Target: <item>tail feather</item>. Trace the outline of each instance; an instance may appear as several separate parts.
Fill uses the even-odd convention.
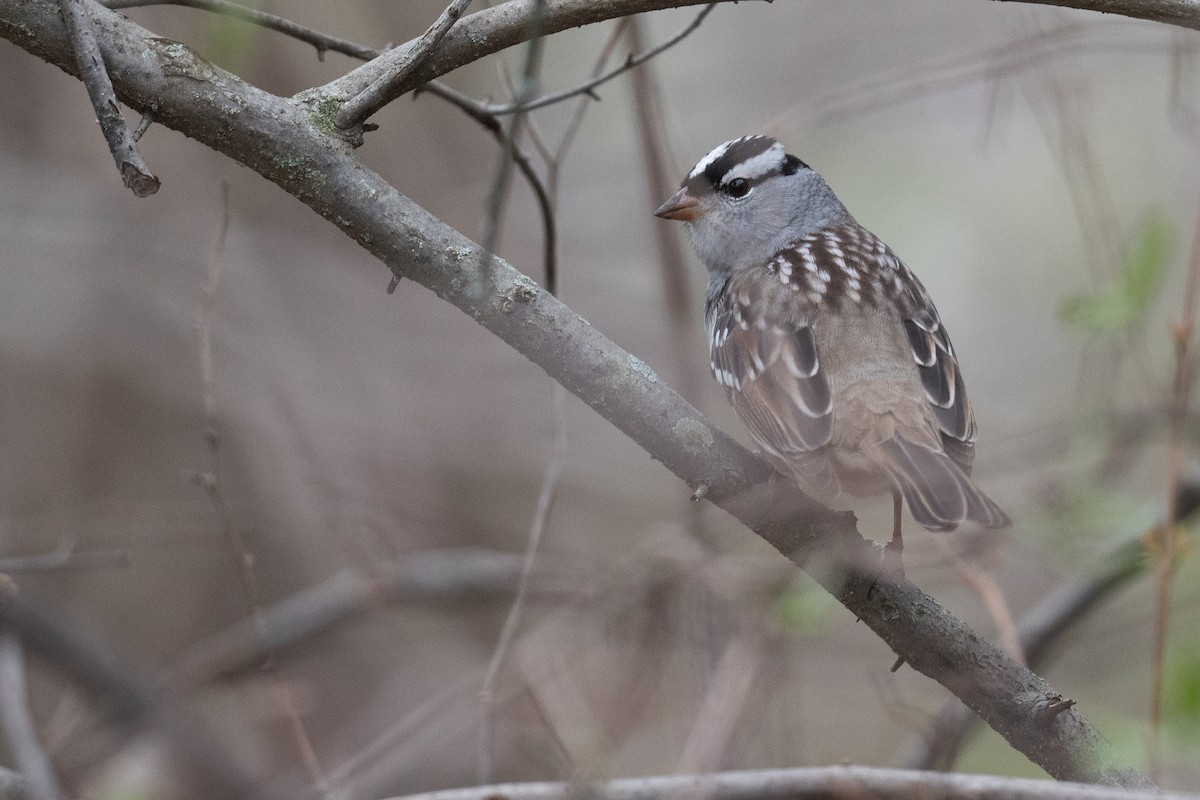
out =
[[[971,521],[987,528],[1000,528],[1010,524],[1010,520],[998,506],[972,483],[965,473],[946,453],[911,443],[897,437],[880,444],[877,453],[879,462],[895,486],[903,495],[910,512],[917,522],[931,531],[952,531],[965,521]]]

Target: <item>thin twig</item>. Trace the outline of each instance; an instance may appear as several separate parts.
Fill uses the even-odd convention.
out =
[[[523,561],[519,555],[491,551],[468,549],[411,553],[375,574],[365,575],[349,569],[273,604],[258,618],[245,619],[187,649],[171,671],[174,681],[188,685],[201,684],[260,664],[263,660],[309,639],[380,603],[446,603],[512,596],[516,591]],[[532,588],[539,595],[572,592],[574,587],[548,579]]]
[[[511,605],[479,693],[483,715],[479,742],[478,763],[479,783],[485,783],[491,779],[493,760],[494,715],[496,704],[496,683],[516,637],[516,633],[528,597],[539,550],[557,494],[566,454],[565,390],[555,382],[552,393],[553,438],[551,454],[546,466],[535,512],[530,526],[525,555],[516,595]]]
[[[164,736],[178,765],[184,769],[188,788],[198,796],[263,800],[276,795],[253,780],[243,767],[235,751],[226,748],[222,740],[212,735],[204,722],[153,678],[125,662],[97,634],[98,626],[84,624],[74,619],[64,610],[32,597],[26,590],[13,594],[0,594],[0,622],[18,634],[27,650],[38,655],[79,683],[86,691],[98,694],[105,700],[109,718],[126,726],[145,725]]]
[[[172,5],[192,8],[220,14],[281,33],[316,47],[319,60],[324,60],[324,54],[329,50],[365,61],[369,61],[379,56],[382,51],[322,33],[273,14],[268,13],[228,0],[97,0],[103,5],[111,9],[124,9],[160,5]]]
[[[481,109],[494,115],[505,115],[523,111],[529,111],[548,106],[579,95],[584,94],[596,100],[600,98],[593,92],[596,88],[629,70],[651,59],[682,41],[698,28],[708,14],[712,12],[717,4],[713,3],[704,8],[688,25],[660,44],[646,51],[629,55],[621,65],[580,85],[570,89],[525,101],[517,101],[505,104],[481,104]]]
[[[1171,591],[1177,564],[1177,527],[1184,432],[1192,383],[1192,373],[1189,355],[1196,319],[1196,304],[1200,288],[1200,211],[1197,216],[1183,295],[1183,303],[1179,321],[1172,325],[1170,331],[1175,357],[1167,445],[1165,519],[1159,536],[1153,538],[1157,560],[1155,586],[1150,717],[1150,729],[1148,746],[1149,772],[1152,780],[1156,780],[1161,768],[1161,752],[1162,702],[1166,653],[1169,625]]]
[[[699,357],[695,304],[692,297],[690,272],[681,242],[678,226],[652,224],[666,315],[666,335],[675,382],[684,396],[697,403],[700,397],[705,360]],[[661,93],[652,62],[630,74],[644,166],[643,175],[648,209],[653,208],[669,195],[675,179],[668,171],[666,139],[661,111]],[[704,507],[687,499],[682,515],[689,531],[697,540],[712,544],[704,522]],[[643,46],[643,31],[640,17],[631,17],[627,31],[631,47],[640,50]]]
[[[60,800],[63,796],[49,758],[39,740],[28,702],[28,695],[24,649],[18,636],[8,628],[0,626],[0,722],[9,751],[12,755],[17,769],[27,782],[28,800]]]
[[[128,566],[128,552],[119,549],[77,550],[71,548],[61,548],[48,553],[0,558],[0,573],[17,573],[46,572]]]
[[[388,52],[384,57],[393,60],[387,71],[359,93],[344,102],[338,112],[337,125],[344,130],[354,128],[393,99],[392,90],[416,70],[436,47],[470,4],[471,0],[453,0],[419,39]]]
[[[213,320],[231,214],[228,181],[221,179],[221,214],[216,240],[208,262],[208,279],[203,289],[199,326],[199,351],[205,419],[204,438],[209,448],[210,469],[200,476],[200,482],[212,503],[225,536],[236,557],[246,600],[260,633],[265,626],[265,614],[258,585],[254,557],[224,501],[220,474],[221,438],[216,400],[215,373],[212,351]],[[315,786],[324,794],[327,790],[321,768],[290,691],[280,678],[272,658],[273,653],[267,653],[266,666],[273,692],[278,698],[294,742]]]
[[[483,255],[480,266],[480,279],[473,288],[481,294],[488,281],[495,254],[495,249],[502,223],[505,202],[509,188],[513,149],[519,144],[521,131],[525,118],[524,111],[513,115],[497,158],[497,164],[486,204],[487,211],[482,241]],[[542,49],[542,38],[535,29],[531,34],[527,48],[521,83],[517,92],[518,102],[531,97],[537,92]],[[537,0],[526,24],[532,29],[540,28],[546,0]]]
[[[138,197],[145,197],[155,193],[160,185],[159,179],[150,173],[121,114],[117,99],[92,28],[92,22],[83,0],[58,0],[73,47],[77,66],[94,108],[102,131],[124,183]]]
[[[677,767],[680,773],[699,773],[710,772],[720,767],[724,753],[732,739],[752,688],[759,680],[764,662],[763,631],[752,628],[728,641],[714,669],[703,698],[698,702],[698,708],[686,742],[679,757]]]

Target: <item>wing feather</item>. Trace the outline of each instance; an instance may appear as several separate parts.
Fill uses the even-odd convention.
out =
[[[777,461],[793,469],[811,461],[812,452],[830,443],[832,431],[832,398],[826,375],[822,372],[818,350],[807,321],[791,315],[771,315],[772,303],[763,301],[761,285],[731,278],[709,294],[708,315],[711,367],[719,382],[724,384],[739,415],[759,445]]]

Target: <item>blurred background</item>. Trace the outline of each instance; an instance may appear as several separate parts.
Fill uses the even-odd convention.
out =
[[[576,399],[565,400],[565,459],[528,600],[503,658],[494,657],[552,450],[554,392],[546,375],[452,307],[408,281],[388,296],[388,271],[297,201],[256,175],[173,131],[151,126],[140,147],[163,189],[141,201],[122,187],[81,83],[6,42],[0,44],[0,556],[74,552],[58,569],[13,574],[18,584],[63,605],[131,662],[177,686],[254,772],[285,792],[323,785],[340,797],[366,798],[494,780],[590,778],[732,768],[907,763],[947,692],[907,668],[891,674],[891,650],[772,550],[717,509],[688,503],[688,488]],[[748,441],[707,370],[701,315],[704,272],[687,247],[687,286],[665,278],[652,210],[713,145],[753,131],[773,134],[825,176],[857,218],[890,244],[926,283],[954,337],[980,425],[976,478],[1016,521],[1006,532],[936,538],[909,525],[908,576],[981,633],[1002,639],[1004,612],[1017,618],[1059,585],[1090,576],[1162,517],[1166,494],[1165,446],[1173,357],[1167,325],[1178,317],[1200,186],[1200,41],[1195,33],[1109,16],[978,0],[723,3],[688,38],[648,64],[670,182],[651,188],[630,74],[599,87],[557,172],[561,298],[679,389],[723,428]],[[497,157],[495,140],[457,109],[425,92],[388,105],[359,155],[404,193],[478,242]],[[1148,571],[1073,628],[1041,671],[1135,764],[1145,764],[1153,585]],[[178,794],[154,737],[121,735],[82,693],[52,669],[35,671],[32,704],[42,738],[71,791]],[[128,16],[271,92],[288,96],[337,77],[357,64],[276,34],[188,8],[130,9]],[[406,565],[429,585],[377,602],[263,659],[216,667],[203,659],[223,631],[333,577],[390,575]],[[1200,790],[1200,637],[1194,557],[1177,576],[1167,678],[1163,787]],[[373,48],[419,36],[445,6],[441,0],[322,3],[275,0],[262,9]],[[546,42],[543,87],[559,91],[585,81],[614,29],[613,22],[555,35]],[[497,251],[541,281],[541,222],[527,186],[515,176]],[[994,734],[977,730],[955,769],[1037,777],[1043,774]],[[504,70],[520,71],[520,47],[447,75],[446,83],[476,98],[509,99]],[[646,44],[661,42],[694,19],[698,8],[648,14],[638,23]],[[537,134],[553,148],[578,109],[572,101],[533,114]],[[854,504],[864,535],[888,537],[887,498]],[[463,563],[499,571],[493,586],[455,582]],[[666,299],[684,292],[691,316],[672,317]],[[632,48],[625,33],[612,43],[614,65]],[[214,263],[221,268],[210,307],[204,302]]]

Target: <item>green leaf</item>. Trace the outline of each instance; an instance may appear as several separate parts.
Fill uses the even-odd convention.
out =
[[[800,578],[790,583],[776,598],[776,608],[781,622],[787,627],[799,632],[814,633],[823,630],[828,624],[834,604],[830,595],[816,586],[811,580]]]
[[[1200,652],[1191,648],[1186,648],[1172,654],[1167,671],[1164,692],[1164,709],[1167,719],[1178,728],[1190,731],[1194,734],[1200,731]]]
[[[1143,227],[1136,245],[1113,285],[1092,294],[1082,295],[1067,299],[1062,305],[1061,314],[1064,323],[1087,333],[1098,334],[1111,334],[1126,330],[1141,322],[1150,304],[1158,294],[1170,253],[1171,237],[1170,225],[1163,217],[1156,215]]]

